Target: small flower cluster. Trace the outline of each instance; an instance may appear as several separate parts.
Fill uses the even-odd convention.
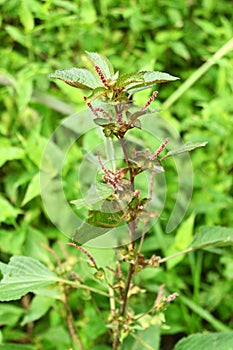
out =
[[[99,114],[97,113],[101,113],[108,119],[110,119],[109,114],[103,109],[105,108],[97,107],[93,107],[91,103],[90,102],[86,102],[87,98],[88,97],[84,97],[84,101],[85,101],[87,106],[91,111],[95,117],[96,118],[100,118]]]
[[[157,96],[158,95],[158,91],[154,91],[150,98],[148,100],[145,104],[141,109],[142,111],[147,109],[148,107],[154,100]]]
[[[102,177],[103,180],[108,183],[112,186],[114,190],[121,190],[122,192],[123,188],[122,181],[121,181],[125,176],[128,171],[128,168],[122,168],[114,172],[114,171],[105,168],[100,158],[100,156],[98,153],[98,161],[100,165],[102,170],[105,174]]]
[[[150,160],[152,160],[156,159],[161,152],[162,152],[169,141],[169,140],[167,137],[165,140],[160,146],[154,153],[154,154],[150,156]]]

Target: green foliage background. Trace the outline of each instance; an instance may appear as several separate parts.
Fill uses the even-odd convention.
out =
[[[208,141],[208,147],[194,152],[191,156],[195,176],[193,198],[185,220],[179,228],[170,234],[163,234],[163,221],[156,225],[145,243],[144,254],[155,252],[165,257],[177,249],[187,234],[191,235],[204,225],[233,226],[232,178],[233,166],[233,107],[232,103],[233,81],[233,57],[231,49],[214,64],[173,102],[169,98],[174,92],[223,46],[232,38],[233,9],[230,1],[203,0],[199,1],[140,0],[130,1],[52,0],[48,1],[30,0],[0,0],[1,11],[0,52],[0,106],[1,110],[0,133],[0,261],[7,262],[12,255],[25,255],[38,259],[53,269],[54,258],[40,243],[50,245],[62,257],[64,265],[79,261],[79,272],[84,280],[89,278],[79,253],[68,248],[64,259],[58,243],[67,241],[48,220],[42,204],[38,179],[41,155],[47,139],[64,117],[85,107],[82,92],[71,88],[60,82],[54,84],[49,81],[48,74],[57,69],[85,66],[84,50],[96,51],[109,57],[115,67],[122,72],[142,70],[160,70],[180,77],[180,81],[159,86],[159,104],[162,109],[162,114],[181,134],[184,140],[193,142]],[[233,262],[231,249],[216,249],[187,255],[183,260],[155,271],[145,270],[138,282],[148,290],[148,295],[135,297],[135,307],[140,311],[140,305],[149,306],[155,298],[160,284],[165,283],[168,292],[178,291],[181,295],[166,313],[166,323],[170,328],[162,328],[162,341],[153,348],[170,349],[181,336],[205,330],[216,331],[230,330],[233,326],[232,313]],[[0,304],[1,343],[25,343],[19,349],[67,349],[71,344],[59,296],[53,296],[55,300],[42,295],[33,298],[34,304],[27,300]],[[106,313],[107,306],[104,300],[96,296],[94,308],[92,298],[81,291],[73,292],[70,303],[77,319],[76,324],[81,330],[81,337],[87,349],[100,350],[110,349],[106,330],[100,312]],[[82,159],[82,152],[77,148],[70,156],[64,172],[64,185],[71,200],[80,187],[76,182],[74,165]],[[137,97],[137,103],[142,103],[149,97],[148,92],[144,92]],[[169,193],[173,193],[172,171],[166,175],[169,183]],[[26,313],[29,308],[35,317],[27,319]],[[91,141],[91,136],[83,140],[84,145]],[[168,203],[166,208],[167,214],[172,204]],[[130,348],[130,339],[125,348]]]

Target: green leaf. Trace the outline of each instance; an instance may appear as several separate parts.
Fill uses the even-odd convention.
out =
[[[9,304],[10,303],[1,303],[0,306],[0,326],[6,325],[11,326],[13,326],[17,324],[19,320],[19,319],[24,313],[24,309],[18,306]]]
[[[105,87],[97,87],[99,88],[95,88],[92,92],[91,95],[89,95],[86,99],[86,103],[91,103],[93,101],[106,94],[107,90]]]
[[[20,21],[24,27],[27,32],[29,32],[33,30],[34,28],[34,19],[33,15],[30,10],[28,4],[27,5],[26,1],[22,1],[19,8],[18,12],[20,20]]]
[[[6,31],[12,39],[20,44],[24,47],[28,47],[29,45],[28,40],[26,40],[26,38],[24,34],[22,34],[22,30],[21,32],[18,28],[11,25],[7,25],[5,28]]]
[[[100,236],[106,233],[113,228],[118,226],[122,220],[122,213],[119,211],[114,211],[112,206],[111,201],[105,201],[105,204],[109,202],[109,211],[91,210],[89,211],[88,216],[85,222],[81,225],[79,229],[77,229],[73,237],[73,241],[77,242],[79,244],[84,244],[90,240]],[[112,208],[112,213],[111,211]]]
[[[156,71],[146,71],[144,72],[140,72],[140,73],[143,77],[146,85],[149,85],[153,84],[166,82],[178,80],[180,78],[171,75],[167,73]]]
[[[3,142],[5,141],[0,139],[0,146],[2,151],[0,153],[0,167],[2,166],[8,161],[20,159],[22,159],[24,155],[24,151],[21,148],[17,147],[11,146],[9,142]]]
[[[175,54],[181,57],[186,60],[190,59],[190,54],[187,48],[184,44],[183,42],[179,41],[175,41],[170,43],[171,47],[172,51],[173,50]]]
[[[57,276],[52,272],[44,265],[38,261],[34,259],[28,257],[22,256],[13,256],[8,264],[3,269],[0,264],[0,268],[3,275],[3,278],[0,283],[0,301],[6,301],[20,299],[24,295],[37,289],[56,282]]]
[[[145,329],[146,330],[134,332],[135,336],[135,338],[127,337],[123,344],[123,348],[122,350],[134,349],[135,350],[159,350],[160,344],[160,327],[156,325],[150,325],[150,327]]]
[[[16,102],[19,109],[21,111],[27,106],[31,99],[32,94],[33,90],[33,82],[30,78],[24,79],[26,78],[19,80],[17,84],[17,98]]]
[[[132,93],[138,91],[152,87],[156,84],[166,82],[178,80],[180,78],[171,75],[167,73],[155,71],[146,71],[144,72],[139,72],[143,79],[143,83],[135,84],[134,84],[126,89]]]
[[[200,334],[194,334],[180,340],[175,346],[174,350],[228,350],[232,350],[233,348],[233,330],[232,332],[228,332]]]
[[[47,313],[47,312],[54,303],[54,299],[39,295],[36,295],[33,299],[30,305],[30,309],[27,312],[27,313],[24,317],[20,325],[23,326],[31,322],[35,321],[39,319]]]
[[[162,158],[163,160],[171,156],[194,150],[197,148],[207,146],[205,145],[209,142],[203,142],[197,143],[187,142],[186,144],[179,148],[175,150],[170,151]]]
[[[233,228],[229,228],[218,226],[205,226],[200,229],[199,233],[196,234],[190,246],[193,248],[197,249],[202,248],[209,246],[224,246],[233,245]]]
[[[10,223],[16,219],[17,217],[22,211],[18,209],[13,207],[6,199],[0,196],[0,209],[1,207],[0,214],[0,223],[2,222],[6,223]]]
[[[24,243],[26,234],[26,231],[24,227],[20,226],[13,230],[5,229],[0,229],[0,238],[1,248],[2,252],[5,252],[10,254],[11,255],[21,255],[22,253],[22,247]]]
[[[193,227],[194,223],[195,215],[191,215],[189,218],[182,222],[182,223],[178,229],[176,234],[175,241],[171,247],[167,250],[166,255],[170,256],[171,255],[175,254],[182,250],[186,249],[190,244],[192,240],[193,234]],[[168,269],[172,268],[183,260],[185,256],[184,255],[180,255],[172,259],[167,261],[167,265]]]
[[[37,259],[42,262],[49,265],[50,263],[50,256],[49,252],[43,247],[49,245],[47,237],[40,229],[40,231],[34,228],[35,227],[27,226],[25,232],[25,238],[21,250],[21,255],[23,255]]]
[[[104,56],[98,53],[85,51],[87,52],[86,53],[93,64],[98,66],[101,70],[105,77],[105,78],[110,79],[114,74],[114,69],[110,61]]]
[[[131,87],[132,89],[133,85],[133,84],[138,85],[138,83],[144,83],[144,79],[140,73],[126,73],[124,74],[123,74],[117,79],[116,86],[120,88],[125,87],[130,84],[132,84]]]
[[[92,90],[101,87],[101,83],[99,79],[91,72],[86,69],[78,68],[70,68],[72,69],[56,70],[54,74],[50,74],[49,77],[53,79],[59,79],[72,86],[75,87],[86,90]]]
[[[40,185],[39,178],[40,176],[38,172],[32,179],[27,189],[25,196],[23,200],[22,205],[23,206],[29,202],[31,200],[40,194]]]
[[[94,121],[94,123],[100,126],[108,126],[112,125],[110,126],[115,126],[115,123],[112,123],[110,120],[102,118],[95,118]]]

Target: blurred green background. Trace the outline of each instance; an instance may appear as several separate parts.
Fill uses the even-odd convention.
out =
[[[57,241],[65,242],[66,238],[53,226],[47,217],[40,198],[39,175],[40,159],[48,137],[65,117],[74,112],[85,108],[82,92],[61,82],[51,83],[47,75],[57,69],[87,66],[84,50],[101,52],[110,59],[117,71],[128,72],[143,70],[159,70],[181,77],[179,81],[159,86],[158,104],[162,110],[161,114],[175,127],[185,141],[208,141],[208,146],[194,152],[191,156],[194,172],[194,190],[192,200],[183,224],[170,234],[165,234],[163,220],[154,228],[145,243],[144,253],[149,255],[154,252],[164,256],[176,250],[175,237],[194,233],[203,225],[233,226],[232,176],[233,172],[233,106],[232,102],[233,84],[233,9],[231,1],[225,0],[176,1],[162,0],[155,1],[75,0],[0,0],[0,106],[1,110],[0,133],[0,259],[6,263],[12,255],[27,255],[38,259],[51,266],[54,257],[40,244],[45,244],[59,250]],[[160,349],[169,350],[181,336],[205,330],[218,331],[233,326],[233,308],[232,304],[233,270],[232,250],[228,249],[219,249],[191,254],[172,266],[145,273],[138,282],[147,287],[149,297],[139,297],[143,306],[154,300],[159,284],[164,283],[169,292],[178,291],[182,296],[169,309],[166,314],[168,328],[162,330]],[[32,329],[22,320],[27,308],[23,302],[0,303],[1,342],[31,343],[32,347],[27,349],[67,349],[70,345],[69,334],[57,299],[55,306],[45,302],[44,311],[36,320]],[[104,350],[109,348],[106,330],[98,312],[84,296],[75,294],[71,303],[87,349]],[[75,166],[82,158],[81,150],[77,147],[71,154],[64,171],[64,186],[70,199],[80,189],[76,179]],[[167,173],[168,193],[173,193],[173,171]],[[135,97],[138,104],[143,103],[151,94],[147,91]],[[168,213],[173,204],[167,203],[164,213]],[[83,139],[84,147],[91,139],[87,137]],[[101,301],[103,310],[107,311],[107,304]],[[69,250],[69,258],[78,254]],[[79,297],[78,311],[74,298]]]

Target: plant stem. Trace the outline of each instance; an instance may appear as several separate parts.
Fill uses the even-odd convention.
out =
[[[132,279],[133,274],[135,270],[135,268],[134,264],[131,263],[129,267],[126,283],[124,294],[124,297],[122,306],[120,312],[120,314],[123,318],[124,316],[126,311],[128,300],[128,294],[130,287],[130,286]]]
[[[118,321],[118,323],[115,331],[113,335],[114,336],[113,343],[113,350],[118,350],[120,343],[119,335],[121,328],[120,322],[123,322],[123,318],[124,318],[127,307],[128,299],[128,294],[134,271],[134,265],[132,264],[130,264],[127,277],[124,293],[123,302],[121,306],[119,317],[117,321]]]
[[[132,185],[133,188],[134,186],[134,178],[131,166],[128,155],[125,142],[124,138],[119,138],[125,159],[126,162],[129,168],[130,176],[130,181]]]
[[[188,253],[196,249],[193,248],[191,247],[189,248],[188,248],[184,250],[169,256],[161,259],[159,260],[159,264],[163,263],[173,258],[180,256],[180,255]]]
[[[204,74],[212,65],[216,64],[219,59],[226,54],[232,50],[233,50],[233,38],[232,38],[224,45],[211,57],[201,66],[170,96],[163,104],[163,109],[167,109],[177,100]]]
[[[120,308],[119,316],[117,320],[117,325],[113,335],[113,350],[117,350],[119,348],[120,342],[119,336],[121,329],[121,325],[125,316],[127,308],[128,300],[128,294],[129,292],[132,279],[135,269],[135,263],[131,262],[128,269],[127,278],[125,284],[121,307]],[[125,160],[128,166],[130,174],[130,181],[132,186],[132,190],[134,190],[134,177],[133,173],[129,159],[127,150],[124,138],[119,138],[119,140],[121,145]],[[131,221],[133,222],[128,223],[128,227],[130,234],[132,245],[128,244],[129,251],[135,251],[135,242],[134,244],[135,238],[136,225],[135,221]]]
[[[64,304],[67,314],[66,320],[70,335],[74,342],[77,343],[80,349],[80,350],[84,350],[84,347],[80,339],[80,338],[77,337],[74,327],[74,323],[73,314],[71,309],[69,305],[68,297],[68,293],[67,292],[66,287],[64,287]]]

